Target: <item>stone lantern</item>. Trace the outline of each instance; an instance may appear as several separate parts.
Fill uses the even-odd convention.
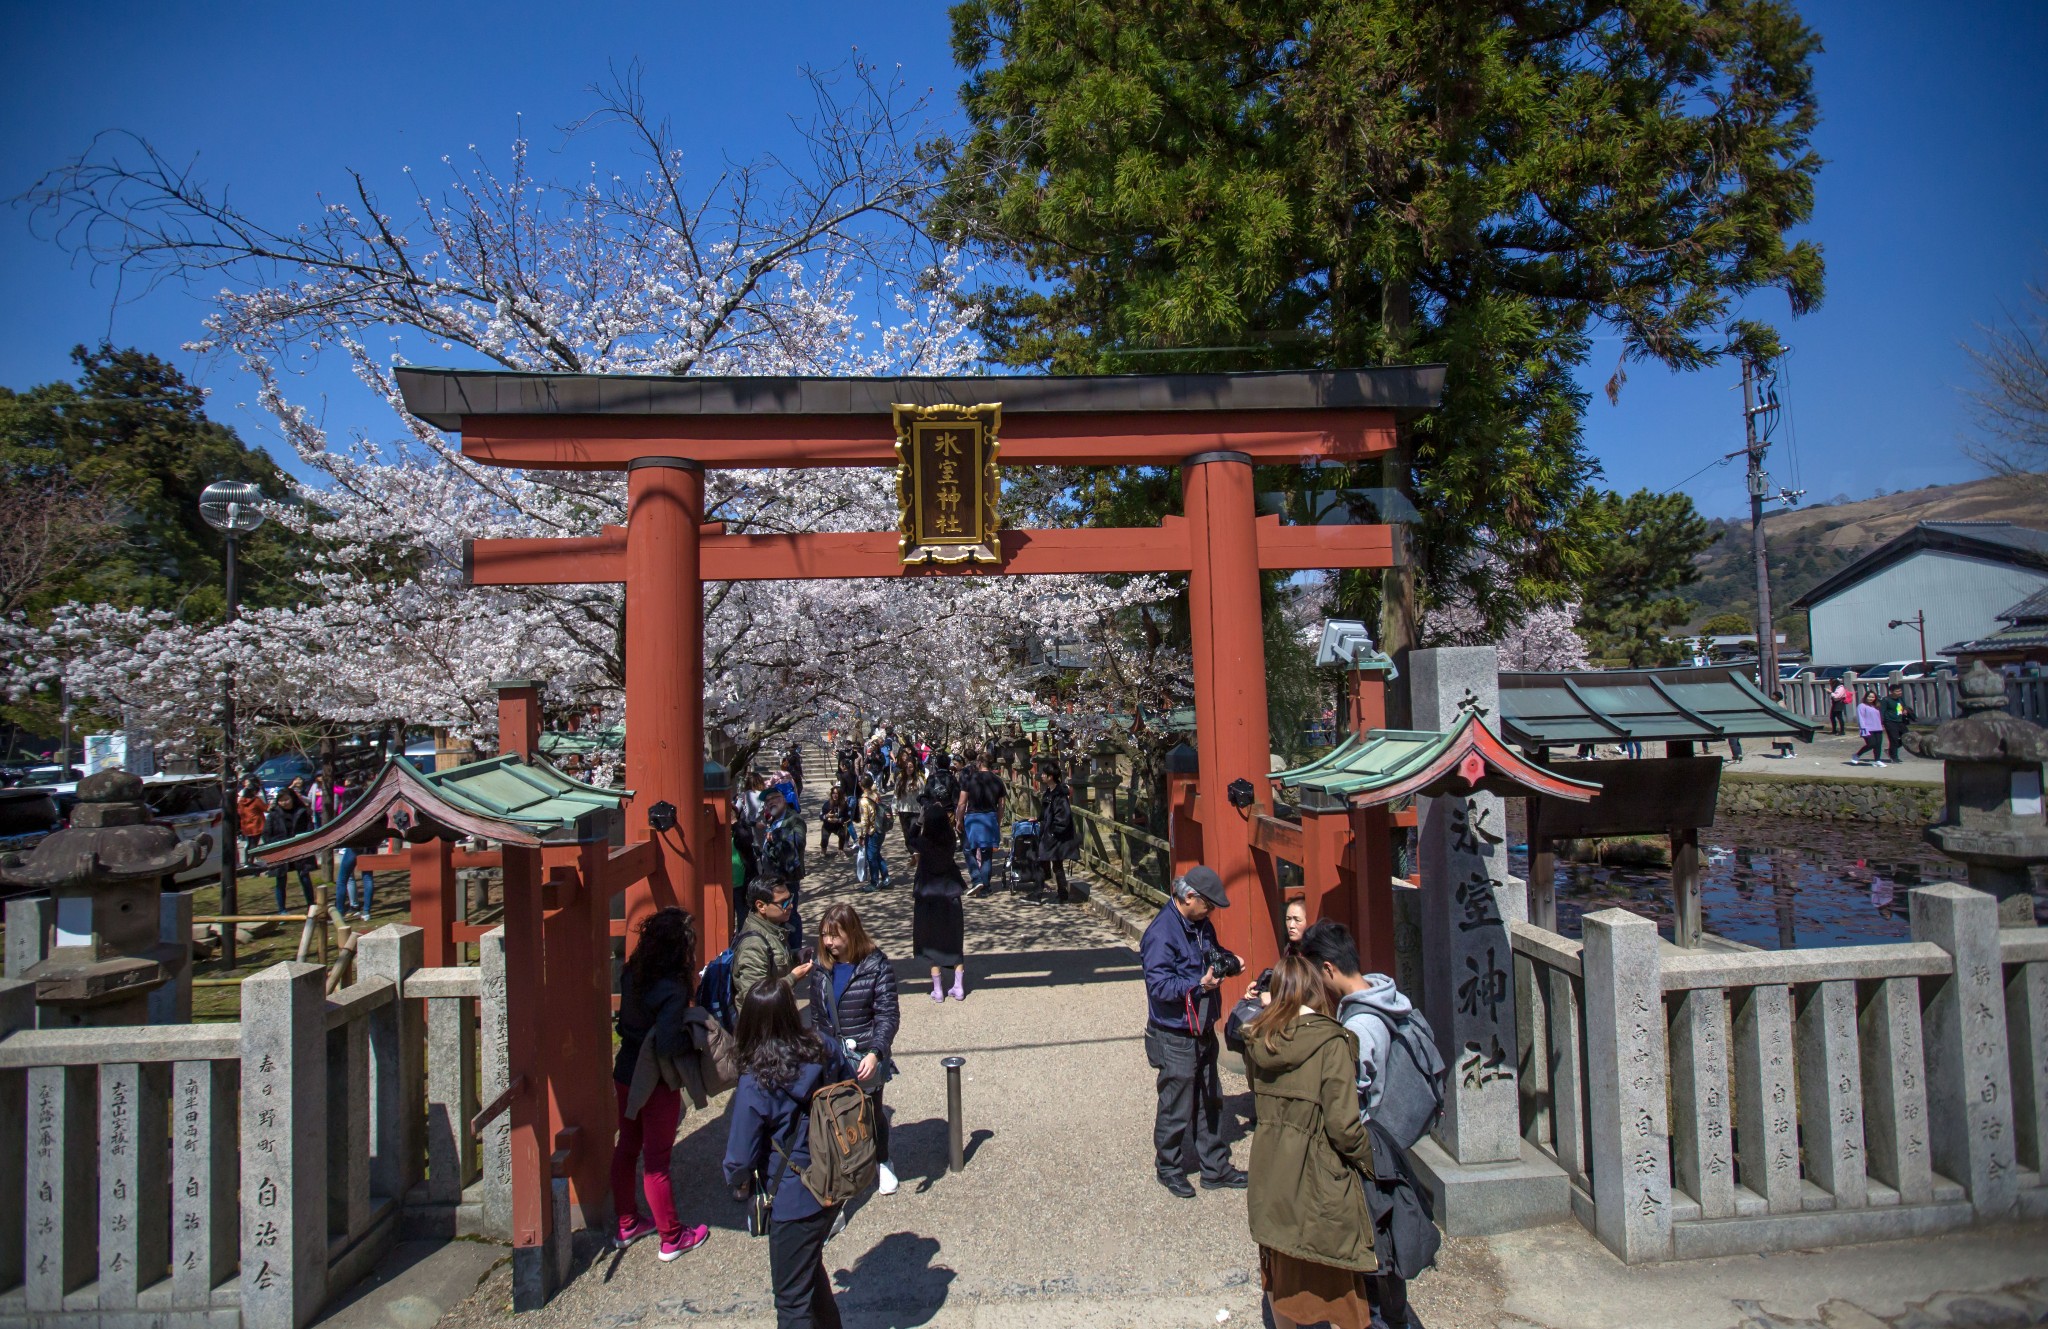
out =
[[[1115,795],[1119,782],[1118,764],[1119,748],[1106,731],[1096,741],[1092,748],[1091,785],[1097,812],[1106,818],[1115,820]]]
[[[1945,854],[1968,864],[1970,885],[1998,898],[2001,927],[2035,925],[2029,868],[2048,861],[2048,818],[2044,818],[2042,764],[2048,757],[2048,730],[2006,712],[2005,680],[1978,661],[1960,681],[1962,717],[1943,723],[1931,737],[1914,744],[1916,752],[1945,762],[1946,809],[1942,822],[1926,828],[1925,838]]]
[[[82,779],[70,826],[49,835],[26,854],[0,855],[0,886],[49,893],[53,900],[56,934],[47,956],[22,975],[36,984],[36,1003],[57,1018],[39,1022],[58,1027],[146,1024],[149,993],[166,982],[182,951],[159,941],[161,899],[165,878],[200,865],[211,846],[206,838],[182,843],[173,827],[152,822],[139,777],[112,769]]]

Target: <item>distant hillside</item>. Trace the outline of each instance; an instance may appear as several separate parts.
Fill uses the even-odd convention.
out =
[[[1765,524],[1771,564],[1774,604],[1784,606],[1842,567],[1925,520],[2005,521],[2048,530],[2048,491],[1995,477],[1960,484],[1925,488],[1857,501],[1809,502],[1796,509],[1768,514]],[[1753,614],[1755,593],[1749,522],[1711,519],[1720,538],[1699,560],[1701,580],[1684,593],[1700,605],[1694,625],[1722,611]],[[1803,644],[1805,629],[1802,614],[1797,625],[1780,621],[1795,645]]]

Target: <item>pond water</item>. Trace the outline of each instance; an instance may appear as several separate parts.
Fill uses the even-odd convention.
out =
[[[1724,814],[1700,833],[1703,864],[1702,903],[1705,930],[1723,938],[1770,950],[1911,940],[1906,892],[1919,885],[1967,879],[1967,869],[1924,842],[1917,827],[1803,818]],[[1618,905],[1655,920],[1666,939],[1672,935],[1674,918],[1668,868],[1641,868],[1572,862],[1559,859],[1556,872],[1558,927],[1562,934],[1578,938],[1581,914]],[[1518,800],[1510,800],[1511,872],[1525,877],[1528,857]],[[2048,925],[2048,890],[2037,873],[2034,893],[2037,919]]]

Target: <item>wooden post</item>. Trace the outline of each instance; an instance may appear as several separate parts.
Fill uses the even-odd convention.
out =
[[[1278,900],[1259,880],[1242,811],[1231,806],[1225,790],[1238,779],[1252,784],[1254,805],[1270,805],[1270,758],[1253,471],[1249,455],[1236,452],[1205,452],[1185,459],[1181,468],[1191,552],[1189,599],[1200,774],[1204,862],[1220,875],[1234,905],[1215,916],[1220,943],[1243,958],[1248,976],[1278,960]],[[1249,980],[1243,975],[1224,986],[1225,1001],[1236,1000]]]
[[[541,851],[532,847],[506,845],[503,849],[505,985],[508,1082],[513,1088],[509,1110],[514,1309],[539,1309],[556,1290],[547,1253],[554,1233],[548,1162],[552,1139],[543,1016],[545,1001],[545,946],[541,900]]]
[[[703,882],[725,880],[725,868],[706,862],[708,845],[703,820],[703,608],[700,541],[704,496],[703,469],[697,462],[673,457],[645,457],[629,464],[625,568],[627,783],[635,795],[627,815],[626,835],[633,840],[655,839],[658,850],[656,871],[626,893],[625,917],[629,951],[637,924],[661,905],[680,904],[700,920],[704,917]],[[658,836],[648,827],[647,810],[662,801],[678,809],[677,828]]]
[[[423,932],[423,966],[430,968],[454,967],[460,963],[453,935],[455,889],[451,842],[437,837],[411,846],[409,852],[410,899],[408,920]]]
[[[1393,899],[1392,827],[1390,814],[1385,807],[1354,808],[1349,815],[1357,908],[1354,925],[1361,957],[1371,972],[1394,975],[1397,967]]]
[[[1553,843],[1541,828],[1541,796],[1532,794],[1525,801],[1529,855],[1529,872],[1527,886],[1529,921],[1535,926],[1554,932],[1557,928],[1555,889],[1555,851]]]
[[[517,755],[530,762],[539,757],[542,726],[540,703],[541,683],[535,680],[509,679],[493,682],[498,698],[499,742],[500,754]]]
[[[1675,900],[1674,944],[1681,948],[1691,949],[1700,946],[1703,933],[1703,921],[1700,895],[1701,879],[1701,863],[1697,827],[1673,829],[1669,835],[1673,888]]]

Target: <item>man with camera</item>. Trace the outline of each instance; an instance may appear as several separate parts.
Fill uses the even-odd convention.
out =
[[[1219,982],[1242,971],[1242,961],[1219,946],[1209,915],[1230,902],[1218,873],[1199,865],[1174,881],[1171,901],[1149,925],[1139,946],[1150,1011],[1144,1040],[1149,1064],[1158,1072],[1155,1129],[1156,1169],[1159,1182],[1178,1197],[1192,1198],[1196,1192],[1188,1182],[1186,1152],[1192,1144],[1204,1189],[1245,1188],[1246,1174],[1232,1166],[1222,1127],[1222,1093],[1217,1063],[1219,1048],[1214,1027],[1221,1013]]]

